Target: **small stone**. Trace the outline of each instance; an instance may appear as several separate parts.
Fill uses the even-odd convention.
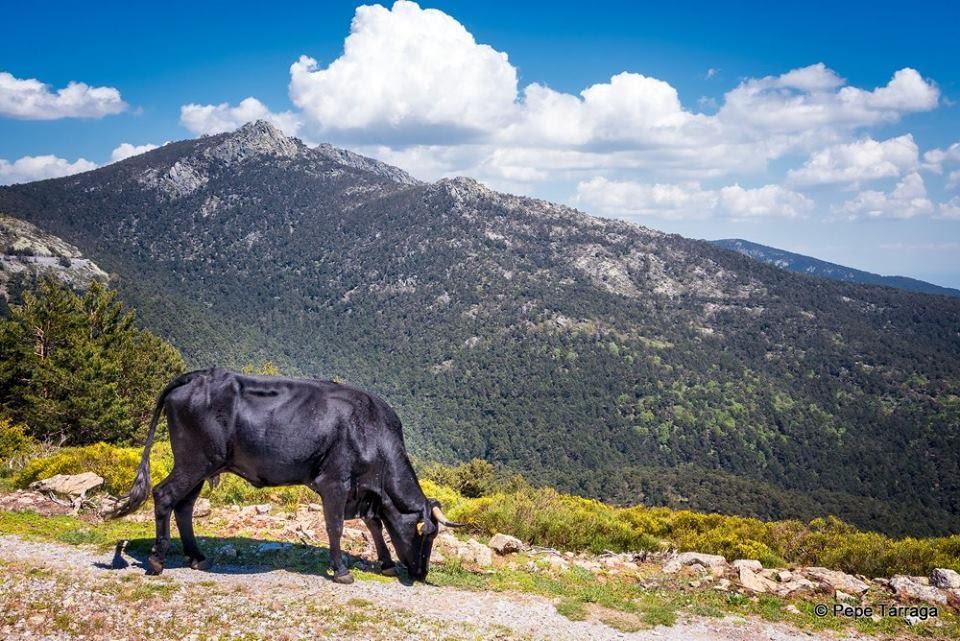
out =
[[[208,516],[212,513],[212,507],[210,501],[205,498],[199,498],[194,505],[193,515],[194,517],[201,518]]]
[[[255,511],[259,515],[266,515],[271,511],[272,507],[270,504],[259,504],[254,506]]]
[[[520,539],[506,534],[498,533],[492,537],[488,543],[489,547],[501,555],[506,555],[519,552],[524,549],[524,544]]]
[[[275,542],[266,542],[268,543],[263,543],[257,546],[256,550],[257,554],[264,554],[273,552],[277,552],[283,549],[282,544]]]
[[[237,558],[238,554],[237,549],[231,544],[226,544],[219,549],[220,555],[227,558],[233,559]]]
[[[715,585],[713,589],[720,591],[728,591],[731,583],[728,579],[724,578],[718,581],[717,585]]]
[[[775,577],[778,582],[785,583],[792,581],[794,577],[794,573],[788,570],[780,570],[776,572]]]
[[[792,604],[788,604],[784,609],[789,612],[793,614],[799,615],[802,614],[800,610],[794,605]]]
[[[852,595],[846,593],[838,589],[835,593],[835,599],[838,601],[857,601],[858,599]]]
[[[312,503],[308,504],[308,506],[309,511],[319,512],[323,509],[321,504],[317,503]]]

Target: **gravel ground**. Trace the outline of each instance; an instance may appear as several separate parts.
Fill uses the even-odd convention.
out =
[[[336,585],[324,577],[282,571],[249,571],[236,567],[219,567],[210,573],[171,567],[160,577],[147,577],[136,564],[121,570],[109,568],[114,554],[90,548],[24,541],[14,536],[0,536],[0,639],[176,639],[186,641],[209,639],[454,639],[609,640],[618,639],[672,641],[817,641],[842,637],[798,631],[785,625],[742,619],[685,619],[672,626],[626,633],[596,622],[570,620],[558,614],[550,600],[530,595],[473,592],[423,585],[405,586],[396,581],[359,581],[349,586]]]

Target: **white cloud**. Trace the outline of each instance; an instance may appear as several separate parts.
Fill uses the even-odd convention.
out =
[[[653,217],[675,220],[684,219],[703,219],[720,216],[735,220],[743,220],[773,217],[794,218],[803,216],[813,208],[813,200],[775,184],[752,189],[735,184],[715,190],[705,189],[697,182],[681,184],[647,184],[627,180],[619,181],[599,177],[578,183],[575,199],[576,204],[590,211],[607,215],[632,218]]]
[[[932,215],[936,209],[934,203],[929,200],[924,182],[921,176],[914,172],[904,177],[890,193],[874,190],[862,191],[854,197],[835,208],[837,212],[851,219],[863,218],[886,219],[907,219]]]
[[[788,172],[788,177],[794,184],[807,185],[842,183],[857,183],[876,179],[900,176],[907,172],[915,171],[918,166],[918,146],[910,134],[878,142],[868,137],[852,143],[833,145],[812,154],[802,167]]]
[[[942,173],[945,164],[951,164],[960,162],[960,141],[951,145],[945,149],[937,148],[925,152],[923,156],[924,160],[923,168],[938,173]]]
[[[133,156],[139,155],[158,148],[158,145],[151,144],[135,145],[124,142],[115,148],[111,154],[111,162],[117,162]]]
[[[313,58],[303,56],[291,66],[290,97],[322,131],[365,130],[365,136],[375,131],[382,140],[417,135],[488,132],[503,124],[513,111],[517,88],[517,75],[506,54],[480,43],[457,21],[441,11],[421,8],[415,3],[400,0],[390,9],[377,5],[358,7],[341,56],[323,68]]]
[[[255,98],[249,97],[234,106],[224,103],[213,105],[188,104],[181,106],[180,123],[195,135],[210,135],[232,131],[249,122],[262,119],[272,123],[288,135],[296,135],[301,125],[300,116],[290,112],[272,113],[266,105]]]
[[[940,203],[938,207],[938,215],[940,218],[952,220],[960,220],[960,196],[954,196],[952,199],[944,203]]]
[[[844,85],[844,80],[821,63],[774,76],[746,80],[725,95],[725,102],[718,115],[725,122],[739,128],[753,129],[773,133],[799,133],[814,127],[847,129],[898,121],[903,114],[933,110],[939,103],[939,90],[935,84],[924,80],[916,70],[907,67],[897,71],[886,85],[871,91]]]
[[[0,184],[12,184],[52,178],[56,178],[96,169],[97,164],[82,158],[71,163],[68,160],[51,155],[44,155],[40,156],[24,156],[12,163],[0,158]]]
[[[960,184],[960,170],[954,170],[949,173],[947,178],[946,185],[946,189],[956,189]]]
[[[720,70],[716,68],[710,67],[712,68],[708,68],[705,74],[705,79],[712,79],[718,75]]]
[[[53,92],[51,87],[35,79],[20,79],[7,72],[0,72],[0,116],[31,120],[50,120],[64,118],[99,118],[125,111],[128,106],[122,99],[119,91],[111,87],[92,87],[84,83],[71,81],[67,86]]]

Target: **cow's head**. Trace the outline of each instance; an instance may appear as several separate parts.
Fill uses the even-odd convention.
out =
[[[441,524],[450,527],[462,527],[462,524],[451,522],[443,514],[439,501],[428,498],[421,513],[404,516],[399,532],[391,532],[391,537],[395,548],[400,559],[407,568],[410,577],[414,580],[425,581],[429,569],[429,563],[433,545]]]

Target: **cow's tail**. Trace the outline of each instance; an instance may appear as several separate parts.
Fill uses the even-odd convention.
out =
[[[113,519],[122,517],[131,513],[137,509],[146,501],[151,489],[150,468],[150,454],[160,416],[163,411],[166,398],[171,391],[190,382],[199,372],[191,372],[180,376],[169,383],[159,395],[153,413],[140,463],[138,467],[133,485],[127,494],[119,498],[115,506],[103,512],[102,516],[106,519]]]

